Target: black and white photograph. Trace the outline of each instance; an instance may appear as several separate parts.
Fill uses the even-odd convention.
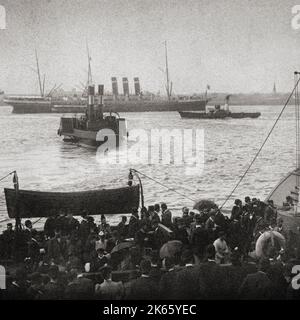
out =
[[[4,305],[17,300],[35,301],[84,300],[104,307],[98,313],[101,318],[174,315],[200,316],[198,303],[213,300],[300,300],[300,288],[300,0],[4,0],[0,0],[0,299]],[[139,307],[139,301],[147,302],[146,308]]]

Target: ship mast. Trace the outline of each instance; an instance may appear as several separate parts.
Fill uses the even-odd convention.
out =
[[[166,71],[165,69],[166,77],[166,89],[167,93],[168,101],[170,101],[172,93],[172,82],[170,83],[169,75],[168,60],[167,42],[167,41],[164,42],[165,46],[165,55]]]
[[[89,49],[88,42],[86,44],[87,48],[88,60],[88,72],[87,87],[88,89],[88,86],[92,85],[93,80],[92,79],[91,63],[91,58]]]
[[[44,97],[44,92],[42,83],[41,78],[39,64],[38,56],[36,48],[35,47],[35,52],[36,62],[37,68],[38,80],[39,84],[40,92],[41,97]]]

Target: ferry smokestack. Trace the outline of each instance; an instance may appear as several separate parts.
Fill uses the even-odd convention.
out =
[[[96,118],[103,119],[103,101],[104,89],[104,85],[98,85],[98,100],[99,98],[98,105],[98,113],[99,111],[98,118],[96,115]]]
[[[112,77],[111,79],[112,83],[112,93],[114,97],[117,97],[119,95],[118,90],[118,84],[117,79],[116,77]]]
[[[129,97],[129,86],[128,79],[127,77],[123,77],[122,79],[123,85],[123,92],[125,97]]]
[[[104,86],[105,85],[98,85],[98,89],[99,103],[101,106],[103,103],[104,87]]]
[[[88,104],[90,105],[94,105],[95,88],[94,86],[88,86]]]
[[[229,104],[230,96],[232,95],[227,95],[225,99],[225,109],[228,113],[229,111]]]
[[[98,94],[99,96],[103,96],[104,94],[104,85],[98,85]]]
[[[94,117],[94,105],[95,91],[95,87],[93,86],[88,86],[88,98],[87,115],[88,121],[93,121]]]
[[[139,79],[140,78],[136,77],[135,76],[134,81],[135,95],[138,96],[139,96],[141,91],[140,88],[140,84]]]

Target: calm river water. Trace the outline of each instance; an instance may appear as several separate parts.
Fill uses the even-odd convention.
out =
[[[186,164],[150,164],[146,162],[133,164],[100,164],[96,156],[96,151],[64,143],[57,133],[61,114],[31,114],[19,115],[11,114],[11,107],[0,107],[1,148],[0,157],[0,178],[12,170],[17,170],[20,184],[20,188],[36,190],[75,191],[126,186],[129,167],[133,167],[192,199],[210,198],[220,205],[232,190],[239,178],[244,172],[272,126],[282,106],[252,106],[250,107],[231,107],[233,111],[243,110],[262,112],[261,118],[255,119],[197,120],[181,119],[178,113],[132,113],[122,114],[127,120],[129,129],[204,129],[204,171],[197,171],[193,174],[187,174]],[[247,195],[264,199],[280,179],[289,171],[295,167],[295,133],[294,106],[289,106],[283,116],[256,162],[231,199],[226,205],[227,208],[231,207],[235,197],[243,198]],[[146,205],[162,202],[166,202],[175,212],[183,206],[192,207],[193,201],[164,188],[150,180],[143,178],[143,182]],[[12,187],[11,177],[0,183],[0,221],[7,218],[3,187]],[[152,147],[144,143],[141,152],[145,152]],[[135,145],[131,142],[129,149]],[[111,220],[118,219],[114,216]]]

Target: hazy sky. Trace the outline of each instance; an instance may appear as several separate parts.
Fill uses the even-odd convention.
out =
[[[176,93],[204,92],[206,84],[210,84],[212,91],[241,92],[271,92],[275,80],[279,91],[289,91],[293,83],[293,71],[300,68],[300,30],[293,30],[291,26],[292,13],[291,9],[298,0],[119,0],[0,0],[0,4],[6,8],[7,22],[7,30],[0,30],[0,88],[9,93],[39,93],[35,72],[30,69],[35,67],[34,48],[36,47],[39,53],[41,71],[46,74],[46,85],[48,89],[56,83],[63,83],[65,90],[86,81],[87,64],[86,39],[88,40],[92,58],[92,70],[95,83],[104,83],[107,89],[111,89],[110,76],[117,76],[121,86],[121,77],[127,76],[133,88],[133,77],[139,76],[143,90],[158,91],[163,89],[164,74],[158,69],[164,66],[164,52],[163,41],[168,40],[170,73]]]

